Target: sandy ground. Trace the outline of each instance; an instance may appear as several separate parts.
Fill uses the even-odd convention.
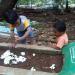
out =
[[[0,66],[0,75],[58,75],[55,73],[50,73],[38,71],[33,71],[24,69],[20,69],[16,68],[6,67]]]

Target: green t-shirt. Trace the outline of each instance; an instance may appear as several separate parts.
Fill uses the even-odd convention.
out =
[[[74,75],[75,71],[75,42],[71,42],[73,43],[70,43],[62,48],[61,51],[62,49],[62,53],[64,56],[64,62],[61,72],[60,71],[59,75]]]

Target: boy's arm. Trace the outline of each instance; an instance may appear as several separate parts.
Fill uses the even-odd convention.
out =
[[[53,48],[58,49],[60,49],[64,46],[65,42],[64,44],[64,39],[59,39],[57,43],[53,45]]]
[[[31,30],[31,28],[30,27],[28,27],[30,25],[30,23],[28,19],[26,19],[23,22],[25,29],[27,28],[27,30],[25,33],[22,37],[19,37],[18,36],[16,37],[16,41],[22,40],[28,37],[29,34]],[[27,28],[28,27],[28,28]]]
[[[10,48],[13,48],[11,47],[15,48],[16,44],[14,31],[14,26],[10,24],[9,26],[10,30],[10,41],[11,43]]]
[[[15,26],[11,24],[9,25],[10,29],[10,39],[11,43],[15,43],[14,44],[16,43],[15,39],[15,35],[14,30]]]
[[[19,40],[23,40],[23,39],[27,38],[31,30],[31,28],[29,27],[23,36],[19,38]]]
[[[9,25],[10,31],[14,31],[14,25],[11,24]]]
[[[27,28],[27,30],[25,33],[22,37],[19,37],[19,39],[18,40],[22,40],[28,37],[29,33],[31,31],[31,28],[30,27],[28,27],[30,24],[29,20],[28,19],[25,19],[25,21],[23,23],[24,23],[24,27]],[[28,27],[28,28],[27,27]]]
[[[60,38],[56,45],[56,47],[59,47],[61,49],[65,44],[65,40],[62,38],[61,40]]]
[[[52,44],[49,46],[55,49],[60,50],[60,47],[57,46],[57,44]]]
[[[14,37],[14,27],[11,23],[9,26],[10,30],[10,33],[11,37]]]
[[[64,39],[62,38],[63,39],[59,39],[57,43],[52,45],[51,46],[51,47],[59,50],[63,47],[65,43],[64,44]]]

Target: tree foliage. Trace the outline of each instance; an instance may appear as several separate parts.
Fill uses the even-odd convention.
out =
[[[70,4],[74,4],[75,2],[75,0],[19,0],[18,4],[19,3],[21,5],[27,5],[37,7],[45,8],[49,8],[60,9],[62,11],[66,8],[67,11],[68,9]]]

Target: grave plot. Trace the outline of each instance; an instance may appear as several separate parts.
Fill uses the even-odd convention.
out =
[[[12,67],[17,68],[21,68],[30,70],[35,71],[41,71],[53,73],[58,72],[61,70],[63,62],[62,58],[63,58],[60,51],[58,50],[53,50],[52,48],[43,46],[31,45],[25,45],[19,44],[15,47],[17,48],[11,49],[9,51],[9,47],[10,43],[0,43],[0,65],[3,66]]]

